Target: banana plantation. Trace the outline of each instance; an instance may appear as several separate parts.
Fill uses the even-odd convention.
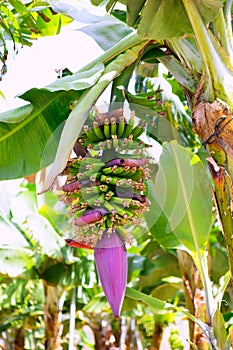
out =
[[[233,350],[233,140],[233,69],[232,0],[147,0],[37,1],[1,0],[0,5],[0,40],[1,80],[6,79],[9,57],[43,37],[57,35],[70,24],[81,23],[79,30],[98,44],[103,53],[74,73],[67,67],[60,70],[57,79],[42,88],[35,85],[18,96],[22,102],[22,106],[0,113],[0,181],[17,180],[21,186],[0,211],[0,348],[4,350],[73,350],[80,349],[163,350],[167,349],[222,350]],[[78,42],[72,42],[73,54],[78,60],[82,53]],[[4,90],[0,90],[0,98],[4,99]]]

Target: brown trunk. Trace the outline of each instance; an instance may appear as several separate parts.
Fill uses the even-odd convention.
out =
[[[160,345],[162,340],[163,331],[163,327],[159,323],[155,323],[155,326],[153,335],[152,339],[152,343],[150,347],[150,350],[158,350],[160,349]]]
[[[51,286],[44,283],[45,293],[44,318],[45,322],[45,350],[62,350],[61,342],[62,326],[61,319],[62,305],[61,301],[63,294],[63,290],[57,286]]]
[[[24,326],[16,330],[15,339],[15,345],[14,349],[17,350],[24,350],[25,340],[25,330]]]
[[[100,322],[99,327],[92,328],[94,334],[95,342],[95,350],[105,350],[107,349],[106,344],[106,338],[102,327]]]
[[[203,322],[207,322],[206,311],[205,296],[199,273],[195,265],[191,256],[184,251],[180,250],[178,252],[178,257],[180,269],[183,281],[184,290],[186,303],[186,307],[190,313]],[[209,349],[208,341],[200,327],[196,325],[193,321],[189,320],[189,327],[190,341],[196,345],[199,350]]]
[[[210,170],[213,180],[215,188],[215,194],[216,208],[218,212],[220,221],[222,225],[222,229],[226,244],[231,275],[233,276],[233,243],[232,239],[233,233],[233,222],[232,218],[233,204],[233,187],[232,183],[233,179],[233,131],[232,112],[227,106],[219,101],[215,101],[211,104],[207,102],[202,102],[196,105],[193,112],[193,120],[194,128],[207,148],[210,156],[208,160]]]

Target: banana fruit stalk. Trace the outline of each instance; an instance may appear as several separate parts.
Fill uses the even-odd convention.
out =
[[[94,248],[106,230],[110,234],[116,231],[120,225],[121,229],[120,237],[123,243],[130,243],[132,239],[127,231],[127,226],[140,223],[143,213],[149,209],[150,201],[146,198],[147,188],[147,181],[150,174],[148,167],[150,159],[146,155],[147,146],[138,137],[144,132],[145,124],[141,123],[135,125],[135,117],[133,112],[127,122],[121,109],[107,113],[98,114],[93,121],[83,127],[83,131],[77,142],[85,146],[86,156],[78,155],[75,159],[70,159],[64,172],[67,177],[66,183],[60,189],[63,193],[61,197],[69,206],[69,215],[74,232],[70,245],[74,246],[76,242]]]
[[[122,110],[118,109],[107,113],[97,114],[92,121],[85,125],[76,143],[76,149],[82,149],[82,154],[76,153],[77,157],[68,161],[67,166],[63,173],[66,177],[66,182],[60,189],[60,198],[67,203],[73,234],[72,238],[66,239],[67,244],[72,247],[94,249],[95,259],[100,280],[115,317],[119,315],[126,285],[127,267],[127,255],[125,247],[126,243],[132,243],[133,238],[128,232],[128,228],[140,224],[144,213],[149,210],[150,203],[147,197],[147,181],[150,176],[149,164],[151,160],[146,156],[148,146],[139,137],[144,132],[146,124],[142,123],[136,124],[133,112],[127,122]],[[118,275],[124,276],[124,281],[119,278],[115,284],[116,277],[113,270],[118,266]],[[107,267],[108,278],[104,275]],[[111,286],[108,285],[111,278],[113,282]],[[117,262],[120,256],[121,262]],[[118,290],[122,282],[122,288]],[[116,301],[113,295],[117,295]],[[117,242],[117,246],[112,245]]]

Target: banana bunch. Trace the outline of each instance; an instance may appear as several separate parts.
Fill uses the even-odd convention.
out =
[[[66,182],[61,188],[62,198],[69,206],[69,215],[74,231],[74,238],[66,240],[68,244],[72,246],[94,248],[106,231],[109,235],[116,231],[124,243],[131,242],[132,238],[127,232],[127,226],[140,224],[142,214],[148,210],[150,203],[146,196],[147,192],[147,180],[150,175],[150,171],[148,167],[149,160],[146,156],[146,150],[148,146],[138,137],[144,132],[145,124],[141,123],[135,125],[133,112],[127,122],[121,109],[106,113],[98,114],[94,117],[93,121],[83,127],[83,131],[77,141],[80,146],[75,149],[85,148],[85,152],[73,159],[70,159],[64,172],[67,177]]]

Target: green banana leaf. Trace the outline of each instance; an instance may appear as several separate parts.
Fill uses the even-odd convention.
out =
[[[147,225],[153,237],[163,248],[168,249],[180,249],[185,248],[184,247],[169,227],[169,222],[168,218],[165,213],[160,206],[158,198],[154,189],[154,186],[152,182],[148,182],[148,189],[149,199],[151,203],[150,209],[144,215]]]
[[[90,36],[91,36],[91,38],[95,40],[98,45],[105,51],[109,49],[115,44],[117,43],[123,38],[132,32],[132,30],[123,23],[120,21],[109,16],[104,16],[102,19],[97,22],[91,24],[85,27],[80,29],[82,32]]]
[[[138,27],[138,32],[140,35],[147,36],[151,38],[159,40],[164,39],[179,38],[185,35],[191,35],[193,32],[192,27],[186,12],[182,0],[165,0],[157,2],[153,0],[148,0],[142,10],[141,19],[140,23]],[[206,24],[208,23],[216,17],[222,5],[221,0],[206,0],[201,2],[197,2],[198,9],[203,19]]]
[[[175,140],[170,143],[164,144],[162,153],[159,164],[159,169],[156,175],[154,185],[155,195],[160,206],[168,219],[169,223],[164,233],[172,231],[175,235],[179,242],[185,246],[189,250],[196,253],[203,249],[208,239],[212,223],[212,202],[211,189],[208,177],[202,163],[197,155],[195,155],[190,151],[179,145]]]
[[[6,247],[5,245],[1,245],[0,248],[0,275],[10,277],[16,277],[20,275],[26,274],[28,270],[30,270],[35,264],[35,260],[33,256],[33,252],[29,249],[20,247]]]
[[[29,245],[27,241],[23,236],[21,233],[13,224],[3,213],[0,213],[0,233],[1,231],[0,238],[0,244],[1,246],[5,246],[6,248],[9,246],[17,248],[24,247],[28,247]]]

